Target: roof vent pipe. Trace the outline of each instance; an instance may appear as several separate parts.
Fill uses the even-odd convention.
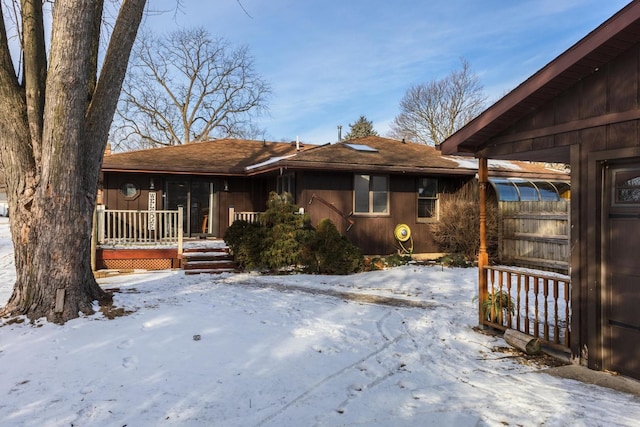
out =
[[[300,147],[299,136],[296,136],[296,151],[299,151],[300,149]]]
[[[342,126],[340,125],[337,126],[338,132],[338,142],[342,141],[342,136],[341,134]]]

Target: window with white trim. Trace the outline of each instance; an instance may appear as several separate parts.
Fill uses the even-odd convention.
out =
[[[389,181],[388,176],[382,175],[354,175],[354,213],[359,214],[368,214],[389,213]]]
[[[438,178],[427,178],[423,177],[418,179],[417,192],[417,217],[419,222],[423,222],[438,221]]]

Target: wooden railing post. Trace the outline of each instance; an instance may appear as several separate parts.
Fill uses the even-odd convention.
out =
[[[488,182],[488,163],[486,158],[480,158],[478,164],[479,204],[479,232],[480,244],[478,258],[478,271],[479,275],[478,286],[478,303],[479,325],[483,325],[486,320],[483,311],[483,303],[487,300],[488,294],[488,283],[486,266],[488,265],[487,240],[486,231],[486,193]]]
[[[230,227],[233,223],[235,219],[235,210],[234,206],[230,206],[229,209],[228,216],[228,224]]]
[[[90,252],[91,250],[90,259],[91,267],[92,271],[96,271],[96,261],[97,239],[97,205],[94,209],[92,219],[91,247]]]
[[[96,222],[97,244],[103,244],[105,239],[105,205],[96,205]]]
[[[178,232],[178,255],[181,255],[183,252],[183,207],[179,205],[178,210],[178,228],[177,226]]]

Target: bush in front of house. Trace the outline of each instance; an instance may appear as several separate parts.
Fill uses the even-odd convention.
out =
[[[225,242],[230,249],[237,264],[240,269],[252,269],[261,268],[261,257],[263,242],[265,238],[265,230],[259,223],[252,223],[242,220],[236,220],[227,229],[224,235]]]
[[[281,271],[291,268],[319,274],[348,274],[362,270],[364,262],[360,250],[339,233],[334,224],[327,220],[321,221],[317,230],[312,228],[307,214],[300,214],[298,209],[293,203],[290,194],[279,195],[271,192],[267,206],[267,210],[259,216],[259,224],[250,224],[245,221],[235,221],[225,232],[224,239],[240,268],[276,271]]]
[[[260,264],[268,270],[276,270],[297,265],[299,261],[302,237],[310,227],[310,221],[307,214],[299,214],[298,207],[293,204],[292,197],[289,193],[279,194],[271,193],[267,205],[266,211],[259,216],[260,225],[266,230],[263,245]]]
[[[479,207],[477,187],[473,182],[461,188],[458,192],[443,198],[439,201],[440,207],[439,221],[434,226],[434,239],[444,252],[460,255],[468,262],[474,261],[477,257],[480,242],[479,231]],[[495,254],[496,248],[498,224],[498,218],[497,209],[492,205],[487,207],[486,217],[488,249],[490,256]]]
[[[363,270],[364,266],[364,259],[361,250],[350,242],[346,237],[340,234],[333,222],[328,219],[324,219],[319,223],[317,228],[314,233],[309,234],[304,242],[301,254],[301,262],[304,266],[305,271],[313,273],[324,274],[341,275],[354,273]]]

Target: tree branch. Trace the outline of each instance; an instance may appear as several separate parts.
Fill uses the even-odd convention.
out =
[[[96,146],[89,152],[93,156],[102,157],[104,151],[111,122],[105,123],[104,117],[113,118],[126,72],[130,55],[144,11],[146,0],[123,0],[112,34],[97,84],[95,92],[87,111],[87,131],[90,140],[105,141],[100,146]]]
[[[45,88],[47,73],[47,61],[44,34],[44,22],[42,4],[41,0],[22,0],[22,44],[24,51],[24,70],[26,105],[34,157],[37,165],[40,160],[42,153],[42,142],[43,120],[45,97]]]

